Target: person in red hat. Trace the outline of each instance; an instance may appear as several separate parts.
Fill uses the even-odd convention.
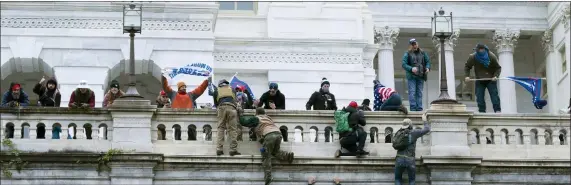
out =
[[[164,90],[161,90],[159,95],[156,100],[157,106],[157,108],[171,108],[171,103],[169,97],[167,95]]]
[[[21,88],[21,84],[17,83],[14,82],[10,84],[10,89],[6,92],[3,94],[1,106],[4,107],[16,107],[23,106],[21,107],[27,106],[29,105],[29,101],[28,96]]]
[[[365,116],[363,111],[358,110],[358,105],[356,101],[351,101],[348,107],[344,107],[343,111],[350,113],[348,117],[348,123],[352,131],[348,131],[340,133],[339,132],[340,142],[342,149],[336,151],[335,157],[344,156],[353,156],[362,157],[369,154],[369,152],[364,151],[365,142],[366,142],[367,135],[363,128],[366,124]],[[344,149],[345,151],[341,151]]]

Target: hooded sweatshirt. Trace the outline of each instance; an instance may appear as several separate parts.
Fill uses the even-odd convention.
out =
[[[33,92],[39,96],[39,100],[38,101],[40,106],[49,107],[60,107],[61,98],[61,94],[57,88],[58,84],[56,78],[52,78],[47,80],[47,82],[43,85],[40,83],[36,84],[33,90]],[[48,84],[54,84],[55,88],[50,90],[47,87]]]
[[[3,107],[7,107],[9,106],[8,103],[15,101],[19,103],[21,107],[22,106],[28,106],[29,104],[29,99],[27,94],[20,88],[20,95],[18,99],[15,99],[12,95],[12,90],[15,84],[16,85],[21,85],[18,83],[12,82],[10,85],[10,89],[6,92],[3,94],[2,99],[1,106]]]

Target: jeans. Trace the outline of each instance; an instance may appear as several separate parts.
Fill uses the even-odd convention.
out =
[[[402,104],[402,100],[399,94],[395,93],[394,93],[386,100],[384,101],[380,107],[380,110],[383,111],[398,111],[400,107]]]
[[[402,183],[402,176],[405,170],[407,171],[408,177],[409,185],[415,185],[415,175],[416,171],[415,160],[414,158],[396,157],[395,168],[395,185],[401,185]]]
[[[413,111],[421,111],[423,110],[422,99],[423,92],[424,80],[415,78],[410,78],[412,79],[408,79],[408,90],[409,94],[410,110]]]
[[[349,153],[345,153],[341,155],[345,156],[350,156],[355,155],[356,151],[363,150],[366,140],[367,136],[367,133],[360,127],[359,127],[354,131],[352,132],[348,135],[344,137],[340,140],[341,147],[349,151]]]
[[[483,112],[482,113],[486,112],[485,91],[487,88],[490,95],[491,101],[493,106],[494,112],[500,112],[501,108],[500,99],[498,94],[497,81],[491,81],[487,80],[489,81],[477,81],[475,82],[476,96],[477,103],[479,112]]]

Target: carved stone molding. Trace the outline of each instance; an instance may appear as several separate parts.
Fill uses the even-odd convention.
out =
[[[459,30],[454,30],[452,34],[449,38],[445,39],[445,50],[449,50],[453,51],[453,50],[457,43],[460,35],[460,30],[458,29]],[[433,37],[432,40],[433,44],[435,45],[436,51],[440,51],[441,48],[440,43],[440,39],[436,37]]]
[[[564,26],[565,30],[569,30],[570,26],[569,23],[571,15],[571,10],[570,5],[568,5],[560,11],[560,21]]]
[[[278,53],[256,52],[214,52],[213,55],[215,61],[220,62],[253,62],[286,63],[323,63],[346,64],[360,64],[363,60],[362,54],[332,54],[310,53]]]
[[[400,30],[399,28],[391,28],[387,26],[384,27],[377,30],[376,27],[374,31],[375,31],[374,40],[375,44],[379,44],[380,45],[381,49],[393,49],[393,48],[396,44],[398,40],[398,37]]]
[[[4,17],[1,20],[1,28],[59,28],[82,29],[122,29],[122,19],[89,19],[67,18],[26,18]],[[211,31],[212,23],[208,20],[194,20],[176,21],[154,20],[143,20],[143,30],[166,30],[189,31]]]
[[[553,34],[552,30],[549,30],[549,29],[545,31],[541,39],[542,45],[545,52],[547,54],[553,51],[553,45],[552,38]]]
[[[496,31],[492,39],[494,44],[496,44],[496,48],[498,49],[498,53],[503,52],[513,52],[517,44],[520,34],[520,30],[517,30],[505,29],[503,30],[496,30]]]

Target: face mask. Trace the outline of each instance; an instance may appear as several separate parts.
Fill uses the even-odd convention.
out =
[[[324,92],[328,93],[329,91],[329,87],[322,87],[323,92]]]

